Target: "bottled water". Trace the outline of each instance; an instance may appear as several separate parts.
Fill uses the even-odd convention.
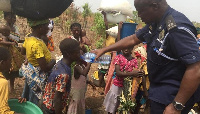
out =
[[[105,55],[105,54],[99,57],[97,61],[95,61],[95,59],[96,55],[93,53],[88,52],[81,56],[81,57],[84,61],[88,62],[97,63],[106,64],[110,64],[111,58],[111,56],[109,55]]]

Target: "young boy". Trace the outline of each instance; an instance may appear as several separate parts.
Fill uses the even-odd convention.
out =
[[[3,72],[8,72],[10,70],[11,66],[11,56],[9,52],[6,48],[0,47],[0,56],[1,54],[0,59],[0,114],[14,114],[14,112],[12,111],[10,111],[10,109],[8,105],[9,89],[9,87],[8,82],[3,74]]]
[[[67,39],[62,40],[59,47],[61,52],[63,56],[63,60],[62,58],[54,67],[48,79],[48,81],[45,87],[45,91],[43,97],[43,106],[42,104],[43,112],[45,114],[62,114],[63,110],[65,112],[64,108],[65,109],[67,108],[67,104],[68,96],[70,91],[71,85],[71,70],[70,65],[71,67],[72,62],[80,60],[80,49],[79,42],[78,42],[75,40],[69,38],[65,38]]]

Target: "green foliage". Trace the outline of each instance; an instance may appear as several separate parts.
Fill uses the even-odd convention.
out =
[[[200,29],[200,23],[196,22],[191,22],[193,23],[195,27],[199,27]]]
[[[133,11],[133,17],[132,17],[134,22],[137,23],[141,23],[142,22],[140,17],[138,17],[138,12],[137,11]]]
[[[133,112],[136,106],[135,102],[132,101],[131,96],[128,96],[127,100],[124,101],[121,97],[120,100],[120,105],[118,109],[119,114],[123,113],[130,114],[128,113]]]
[[[84,3],[86,4],[82,6],[83,10],[82,15],[84,19],[91,15],[91,10],[88,3]]]
[[[91,16],[92,11],[91,10],[88,3],[84,3],[86,4],[82,6],[83,10],[82,15],[84,19],[83,27],[86,28],[87,22],[87,17],[90,16]]]
[[[106,37],[106,30],[104,21],[103,17],[101,13],[95,13],[94,16],[94,24],[91,28],[91,30],[95,32],[96,33],[96,37],[100,36],[100,38],[95,44],[96,48],[98,49],[103,47],[103,43]]]
[[[3,19],[3,11],[0,11],[0,19]]]
[[[200,27],[196,27],[197,33],[198,34],[200,34]]]
[[[61,22],[59,18],[60,17],[57,17],[53,19],[54,23],[57,24]]]
[[[100,36],[105,37],[106,33],[105,28],[104,20],[101,13],[95,13],[94,20],[94,26],[91,27],[91,30],[96,32],[98,36],[99,34]]]
[[[95,44],[96,48],[99,49],[103,47],[104,38],[101,37]]]

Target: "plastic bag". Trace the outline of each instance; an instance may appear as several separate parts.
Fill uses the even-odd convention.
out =
[[[100,6],[99,10],[102,11],[104,11],[108,13],[110,12],[114,13],[118,13],[120,12],[124,15],[131,17],[133,17],[133,9],[130,3],[126,0],[113,0],[115,1],[111,0],[102,0]]]
[[[105,31],[111,36],[117,38],[118,30],[118,26],[115,26],[111,28]]]

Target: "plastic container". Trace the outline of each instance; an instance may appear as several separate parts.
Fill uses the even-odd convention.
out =
[[[43,114],[42,110],[36,105],[28,101],[23,103],[19,103],[18,100],[19,99],[9,99],[8,102],[9,106],[11,110],[17,112],[15,113],[30,114]]]
[[[92,114],[92,110],[90,109],[86,109],[85,112],[85,114]]]
[[[86,52],[88,53],[86,53],[80,57],[85,61],[88,62],[96,63],[105,64],[110,64],[111,58],[111,56],[109,55],[105,55],[105,54],[100,57],[99,57],[97,61],[94,61],[94,60],[96,56],[94,53]]]
[[[133,34],[135,34],[135,32],[137,24],[135,23],[124,22],[122,26],[120,37],[120,39],[122,39]]]
[[[120,13],[118,14],[106,13],[107,22],[111,23],[116,24],[122,21],[123,22],[125,22],[127,18],[127,16]]]
[[[0,11],[12,12],[11,11],[11,7],[10,0],[0,0]]]

